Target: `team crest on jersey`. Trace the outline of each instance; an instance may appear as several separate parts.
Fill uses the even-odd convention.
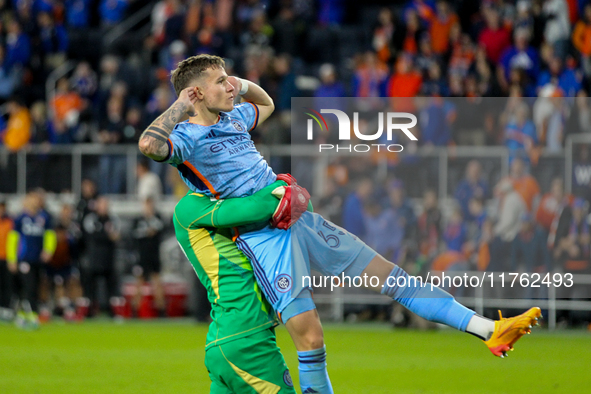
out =
[[[283,375],[283,379],[285,384],[289,387],[293,387],[293,382],[291,376],[289,372],[289,370],[285,370],[284,374]]]
[[[291,288],[291,277],[287,274],[281,274],[276,278],[275,285],[276,288],[278,292],[284,293],[290,290]]]
[[[232,121],[232,124],[236,130],[241,132],[245,130],[244,129],[241,124],[237,121]]]

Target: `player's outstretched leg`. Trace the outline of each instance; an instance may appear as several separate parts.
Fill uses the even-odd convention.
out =
[[[331,382],[327,371],[326,356],[326,349],[323,338],[323,332],[319,317],[315,308],[293,316],[288,316],[285,325],[292,338],[297,350],[299,366],[299,370],[300,386],[302,393],[307,394],[317,393],[322,394],[333,394]],[[286,313],[290,313],[290,306],[283,313],[282,317],[286,318]],[[302,299],[296,299],[296,304]]]
[[[448,325],[461,331],[467,332],[482,339],[494,355],[502,357],[506,355],[506,350],[512,350],[514,343],[522,336],[529,331],[541,316],[540,308],[533,308],[523,314],[513,318],[494,321],[481,316],[457,302],[450,294],[438,287],[423,283],[411,277],[401,268],[377,255],[369,264],[363,272],[369,276],[379,276],[381,288],[374,289],[392,298],[419,316],[431,321]]]

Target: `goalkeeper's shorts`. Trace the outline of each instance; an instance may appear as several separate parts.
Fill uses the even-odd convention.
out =
[[[250,336],[207,348],[205,356],[205,364],[208,370],[211,381],[210,394],[232,394],[236,393],[245,394],[267,393],[290,394],[296,394],[290,373],[282,355],[276,343],[275,335],[272,329],[260,331]]]
[[[251,261],[257,281],[269,301],[284,323],[293,316],[315,308],[311,298],[312,282],[311,268],[326,276],[338,276],[343,274],[352,278],[360,275],[377,253],[352,234],[315,213],[305,212],[297,222],[288,230],[275,229],[268,226],[260,230],[241,234],[236,241],[237,245]],[[330,281],[326,285],[330,288]]]

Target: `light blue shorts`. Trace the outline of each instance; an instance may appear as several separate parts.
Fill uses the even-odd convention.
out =
[[[348,277],[359,276],[377,254],[354,235],[326,220],[316,213],[306,212],[288,231],[267,227],[261,230],[241,234],[236,241],[237,246],[251,260],[256,278],[265,295],[284,323],[291,317],[315,308],[311,295],[310,278],[312,269],[319,271],[322,275],[337,276],[344,272]]]

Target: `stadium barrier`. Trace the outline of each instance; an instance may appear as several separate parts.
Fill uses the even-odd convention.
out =
[[[94,178],[98,177],[97,162],[100,157],[106,155],[120,156],[125,159],[126,185],[126,194],[130,197],[135,194],[136,178],[136,168],[140,155],[136,144],[107,145],[97,144],[47,145],[39,144],[30,146],[15,153],[8,151],[5,147],[0,147],[0,175],[5,174],[0,185],[0,193],[17,194],[25,193],[29,186],[32,171],[28,168],[34,165],[45,164],[44,169],[52,179],[64,178],[68,179],[66,186],[76,195],[80,195],[82,179],[86,177]],[[413,158],[421,163],[420,169],[428,175],[426,179],[435,180],[440,198],[453,195],[454,187],[464,175],[465,166],[469,160],[476,159],[483,163],[483,175],[491,185],[508,174],[508,163],[509,153],[505,147],[422,147],[412,154]],[[344,158],[375,160],[364,153],[330,152],[311,152],[311,147],[307,145],[257,145],[258,149],[268,162],[272,163],[276,159],[303,158],[314,166],[312,183],[308,185],[304,184],[313,194],[318,194],[324,187],[327,168],[335,157]],[[560,176],[565,178],[568,193],[572,185],[571,175],[574,166],[572,155],[563,153],[542,154],[537,166],[531,171],[541,184],[542,190],[546,190],[545,185],[550,183],[552,177]],[[384,154],[374,161],[378,179],[386,179],[395,167]],[[422,191],[413,186],[413,169],[409,167],[407,184],[409,197],[421,197]],[[591,136],[585,135],[575,141],[570,136],[566,144],[571,150],[575,142],[591,143]],[[59,157],[64,161],[60,167],[52,165]],[[407,175],[402,170],[402,179]]]

